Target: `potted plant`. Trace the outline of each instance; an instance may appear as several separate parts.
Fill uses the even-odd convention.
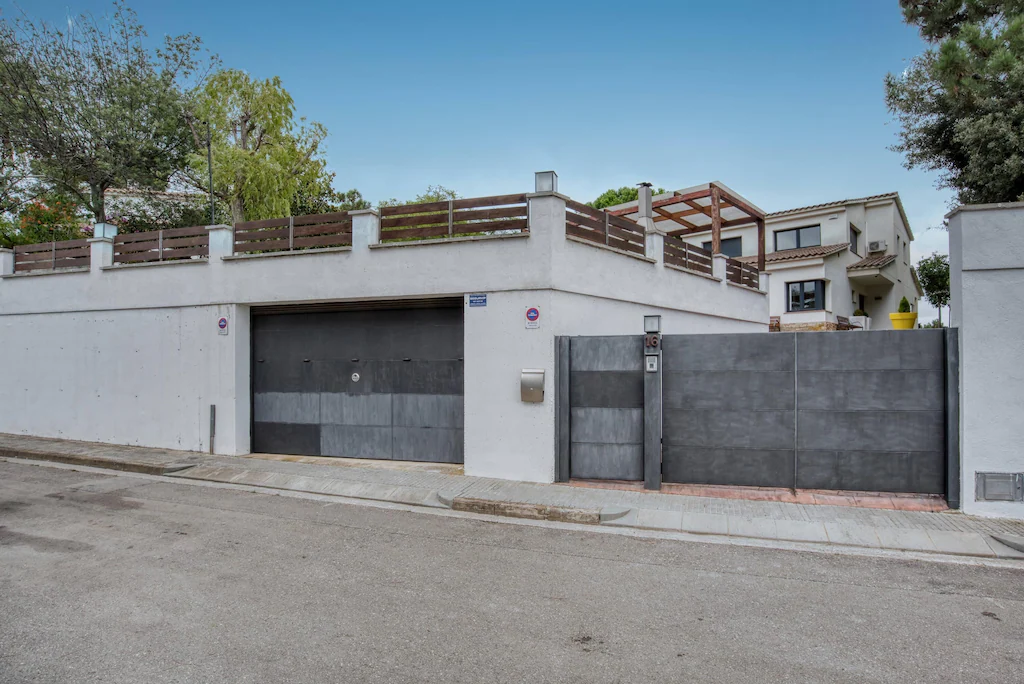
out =
[[[857,308],[853,313],[850,320],[853,325],[859,326],[861,330],[870,330],[870,319],[867,313],[862,309]]]
[[[889,315],[893,329],[901,330],[914,329],[918,313],[911,311],[910,302],[904,296],[900,302],[897,313],[890,313]]]

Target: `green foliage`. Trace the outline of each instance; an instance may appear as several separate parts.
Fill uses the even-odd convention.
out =
[[[16,222],[10,220],[0,221],[0,245],[7,248],[20,244],[27,244],[76,239],[88,236],[89,229],[79,206],[71,199],[59,196],[51,196],[30,202],[21,209]]]
[[[104,191],[113,186],[163,189],[192,150],[193,140],[184,121],[187,82],[199,75],[200,40],[190,34],[165,38],[161,49],[152,50],[145,45],[147,34],[132,10],[118,1],[109,20],[99,21],[86,14],[70,22],[66,30],[23,16],[13,21],[0,20],[0,117],[10,144],[30,157],[32,171],[46,186],[74,198],[99,221],[105,220]]]
[[[935,307],[940,308],[948,305],[950,297],[950,277],[948,256],[934,252],[931,256],[921,259],[916,266],[916,270],[927,300]]]
[[[904,154],[906,168],[918,167],[940,172],[940,185],[954,189],[961,204],[1024,200],[1024,3],[1020,0],[900,0],[906,22],[918,26],[922,35],[932,46],[914,60],[902,74],[886,76],[886,103],[901,125],[900,142],[892,148]]]
[[[906,296],[904,296],[901,300],[898,306],[898,313],[911,313],[911,306]]]
[[[291,201],[291,214],[297,216],[339,212],[370,208],[370,202],[364,199],[359,191],[355,189],[351,189],[346,192],[338,192],[333,187],[334,172],[326,173],[321,172],[315,174],[309,182],[301,184]]]
[[[141,194],[136,197],[112,200],[108,198],[108,222],[118,226],[118,233],[132,233],[195,226],[210,225],[209,197],[196,194],[174,193],[172,194]],[[214,207],[218,215],[226,216],[228,211],[225,205]]]
[[[862,309],[857,309],[853,312],[853,316],[867,316],[868,314]]]
[[[194,133],[196,149],[204,151],[192,155],[188,177],[193,185],[207,192],[207,157],[205,153],[206,122],[210,123],[212,148],[214,194],[229,205],[233,222],[287,216],[292,214],[291,202],[296,198],[306,206],[314,206],[320,199],[329,203],[334,200],[324,191],[330,184],[320,146],[327,134],[325,127],[317,122],[306,124],[302,118],[296,118],[293,98],[283,87],[279,76],[259,81],[240,70],[225,70],[214,74],[196,95],[194,110],[188,121]]]
[[[922,328],[926,328],[930,329],[935,328],[941,328],[945,327],[940,319],[935,319],[930,322],[919,326]]]
[[[615,189],[609,189],[600,195],[587,205],[597,209],[602,209],[607,207],[634,201],[637,201],[639,196],[639,187],[627,187]],[[666,190],[662,188],[655,190],[652,187],[652,195],[664,194]]]
[[[413,200],[401,201],[395,198],[383,200],[378,203],[379,207],[401,206],[407,204],[414,204],[444,201],[459,199],[460,195],[455,191],[447,188],[441,185],[429,185],[425,192],[418,195]]]

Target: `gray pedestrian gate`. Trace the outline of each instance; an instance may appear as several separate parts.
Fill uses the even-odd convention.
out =
[[[643,337],[559,338],[560,383],[568,383],[569,412],[560,411],[560,440],[561,477],[642,481],[645,463],[659,465],[664,482],[719,485],[944,494],[953,506],[958,503],[957,339],[955,330],[668,335],[662,340],[662,393],[644,404]],[[660,418],[661,449],[644,454],[643,424]]]

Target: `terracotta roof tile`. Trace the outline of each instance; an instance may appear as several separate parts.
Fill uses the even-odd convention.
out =
[[[821,258],[836,254],[849,248],[849,243],[841,243],[837,244],[817,246],[778,251],[766,254],[766,263],[771,263],[794,260],[817,258]],[[745,263],[756,263],[757,255],[740,257],[739,260]]]
[[[848,266],[848,270],[856,270],[877,268],[881,268],[888,265],[896,260],[896,255],[892,254],[880,254],[882,255],[869,256]]]
[[[850,198],[836,201],[817,204],[800,207],[767,213],[765,217],[772,217],[811,210],[832,207],[839,207],[851,203],[857,203],[885,199],[894,199],[898,197],[898,193],[893,192],[869,196],[858,198]]]

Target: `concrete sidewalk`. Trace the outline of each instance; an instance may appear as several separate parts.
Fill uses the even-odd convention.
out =
[[[729,537],[980,557],[1024,559],[1020,547],[1024,539],[1024,521],[970,517],[957,512],[938,513],[729,499],[648,492],[588,488],[558,484],[533,484],[453,474],[444,468],[383,462],[380,467],[344,459],[301,459],[299,463],[275,457],[233,457],[5,435],[0,435],[0,457],[26,458],[167,475],[178,478],[302,492],[508,516]]]

